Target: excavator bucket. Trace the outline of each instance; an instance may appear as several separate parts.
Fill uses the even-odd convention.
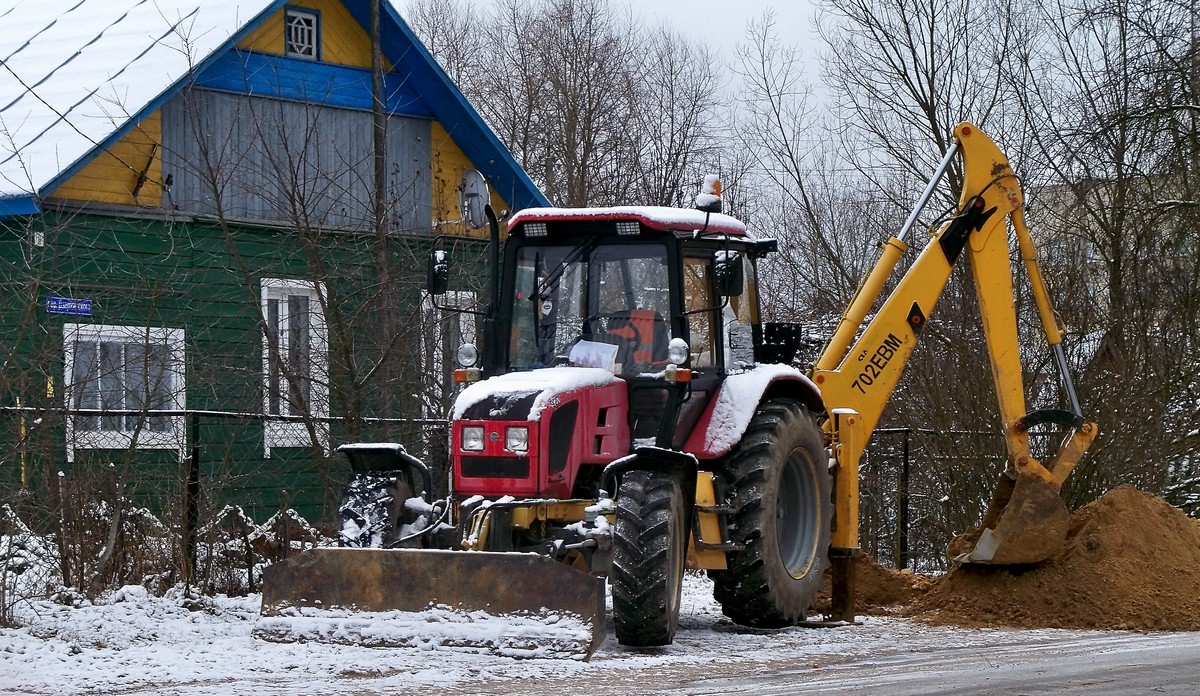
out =
[[[277,642],[317,641],[376,647],[415,647],[485,651],[513,657],[551,657],[587,660],[603,641],[605,630],[605,581],[538,554],[410,549],[326,548],[310,550],[264,569],[262,615],[252,632],[256,638]]]
[[[1033,564],[1047,560],[1060,551],[1066,539],[1070,515],[1057,489],[1043,478],[1034,474],[1020,473],[1015,480],[1002,473],[979,528],[954,537],[949,546],[948,555],[958,562],[1003,565]]]
[[[1041,410],[1026,414],[1017,426],[1022,433],[1034,424],[1055,423],[1071,428],[1051,462],[1044,467],[1026,456],[1019,460],[1015,479],[1006,472],[1001,474],[981,523],[976,529],[958,535],[949,544],[948,555],[957,562],[1000,565],[1017,565],[1039,563],[1050,559],[1063,548],[1070,523],[1070,514],[1058,491],[1099,432],[1096,425],[1068,412],[1055,410]]]

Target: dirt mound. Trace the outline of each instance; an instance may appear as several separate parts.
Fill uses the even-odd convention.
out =
[[[855,581],[856,594],[855,599],[856,614],[864,615],[893,614],[908,605],[931,587],[933,581],[930,577],[907,570],[898,570],[879,565],[872,556],[864,553],[858,556],[855,561],[856,576]],[[831,575],[827,573],[822,591],[818,596],[815,609],[817,613],[826,614],[830,613],[831,591]]]
[[[934,623],[1038,627],[1151,630],[1200,630],[1200,523],[1160,499],[1123,485],[1073,513],[1064,550],[1055,558],[1035,566],[1003,568],[962,565],[936,580],[931,589],[915,600],[909,612]]]

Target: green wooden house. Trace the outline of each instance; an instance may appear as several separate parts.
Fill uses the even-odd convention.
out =
[[[108,486],[140,504],[170,513],[189,483],[201,493],[203,515],[237,504],[258,520],[289,504],[310,519],[328,519],[345,473],[334,448],[343,441],[396,439],[436,459],[447,395],[447,352],[473,331],[469,314],[447,316],[422,299],[424,259],[433,242],[479,247],[460,220],[458,189],[464,170],[478,170],[488,179],[496,211],[546,204],[544,197],[388,2],[365,0],[158,0],[48,0],[0,8],[0,246],[0,361],[0,503],[22,497],[51,502],[82,486]]]

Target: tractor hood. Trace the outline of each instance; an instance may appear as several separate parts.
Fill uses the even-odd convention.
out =
[[[490,378],[470,385],[455,400],[452,419],[487,420],[518,420],[539,421],[545,408],[555,406],[565,394],[587,388],[608,385],[618,381],[617,377],[605,369],[577,367],[554,367],[522,372],[514,372]]]

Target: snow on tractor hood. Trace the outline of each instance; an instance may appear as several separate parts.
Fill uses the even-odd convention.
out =
[[[493,377],[470,385],[455,400],[452,416],[454,420],[462,419],[468,409],[485,402],[491,402],[492,406],[488,415],[493,418],[506,418],[515,402],[531,399],[528,414],[516,417],[531,421],[539,421],[544,408],[554,404],[561,395],[584,388],[607,385],[619,381],[617,377],[605,369],[576,367],[552,367],[523,372],[513,372]]]

